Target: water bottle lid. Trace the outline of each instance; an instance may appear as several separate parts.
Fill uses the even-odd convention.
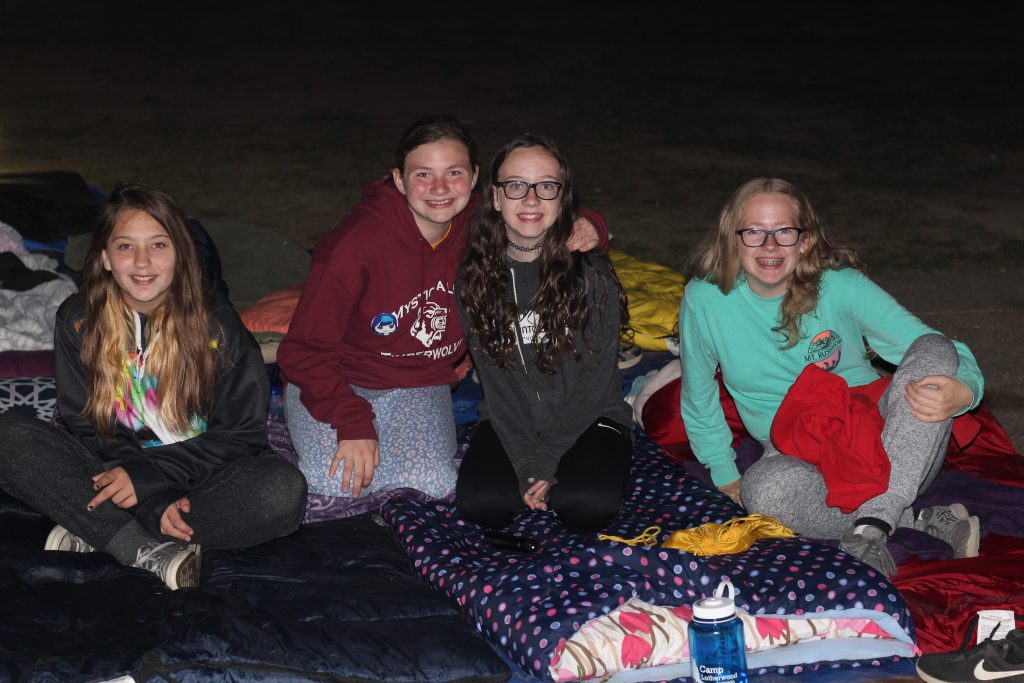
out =
[[[693,616],[697,619],[725,619],[734,616],[736,612],[735,604],[733,599],[724,597],[717,596],[703,599],[693,605]]]
[[[723,579],[715,591],[713,597],[704,598],[693,605],[693,617],[699,619],[724,619],[736,615],[735,600],[735,589],[731,582],[727,582]]]

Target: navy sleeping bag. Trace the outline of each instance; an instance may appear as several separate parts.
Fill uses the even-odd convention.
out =
[[[152,573],[124,567],[103,552],[84,554],[41,550],[52,523],[0,491],[0,681],[99,681],[130,674],[138,681],[230,681],[277,680],[438,682],[467,680],[502,681],[511,676],[508,668],[446,599],[410,573],[409,560],[388,526],[372,515],[304,526],[295,535],[246,550],[204,550],[202,584],[197,588],[169,592]]]

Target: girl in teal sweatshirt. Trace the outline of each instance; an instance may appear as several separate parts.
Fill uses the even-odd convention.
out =
[[[919,320],[863,274],[861,261],[851,250],[834,242],[799,189],[781,179],[755,179],[742,185],[724,207],[719,222],[694,255],[680,312],[680,341],[682,368],[681,414],[695,455],[709,468],[715,486],[751,511],[771,515],[805,536],[841,539],[844,548],[888,575],[896,571],[884,540],[899,526],[913,526],[949,542],[958,557],[977,554],[978,522],[959,504],[915,512],[910,505],[938,472],[945,454],[952,417],[977,406],[983,392],[983,380],[975,358],[964,344],[948,340]],[[787,391],[809,363],[842,378],[850,388],[868,384],[879,378],[864,347],[864,341],[875,353],[899,368],[877,406],[885,422],[881,437],[890,465],[889,489],[848,513],[824,503],[828,490],[818,469],[804,461],[779,452],[768,439],[772,421]],[[765,445],[765,455],[740,478],[714,375],[719,369],[747,430]]]

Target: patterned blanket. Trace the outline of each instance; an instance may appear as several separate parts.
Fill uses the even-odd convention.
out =
[[[914,654],[908,610],[897,590],[878,573],[835,548],[802,539],[763,539],[746,551],[732,555],[701,557],[658,547],[671,531],[742,516],[742,509],[671,462],[659,449],[638,433],[630,489],[620,519],[605,533],[632,539],[653,524],[662,528],[658,546],[635,546],[568,531],[551,513],[526,511],[507,531],[537,539],[538,549],[532,553],[515,553],[488,547],[478,526],[463,519],[453,504],[396,499],[385,504],[382,514],[396,531],[422,577],[463,609],[476,627],[524,673],[552,680],[587,679],[652,665],[651,677],[663,679],[687,674],[688,653],[681,633],[693,601],[710,594],[723,577],[736,585],[738,606],[754,618],[749,620],[748,649],[766,656],[750,657],[751,670],[793,670],[845,660],[874,660]]]

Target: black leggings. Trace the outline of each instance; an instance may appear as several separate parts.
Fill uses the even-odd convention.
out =
[[[108,501],[89,512],[85,506],[95,495],[90,476],[108,469],[93,452],[68,432],[36,419],[6,414],[0,416],[0,488],[71,531],[95,547],[109,552],[123,562],[130,563],[137,549],[130,547],[115,547],[135,544],[141,540],[174,540],[161,534],[158,518],[153,524],[135,518],[137,508],[125,510]],[[188,495],[193,511],[183,516],[194,531],[193,542],[209,547],[236,548],[252,546],[295,531],[303,517],[306,499],[306,482],[297,468],[277,456],[268,454],[263,456],[248,456],[229,462]],[[127,526],[131,532],[120,534]]]
[[[561,458],[556,471],[557,483],[550,489],[548,505],[569,528],[578,532],[595,532],[607,526],[618,516],[627,482],[632,450],[629,429],[607,418],[598,418]],[[503,446],[489,421],[483,421],[475,429],[468,450],[460,467],[456,489],[456,503],[466,517],[486,528],[499,529],[508,525],[527,508],[519,491],[519,481]]]

